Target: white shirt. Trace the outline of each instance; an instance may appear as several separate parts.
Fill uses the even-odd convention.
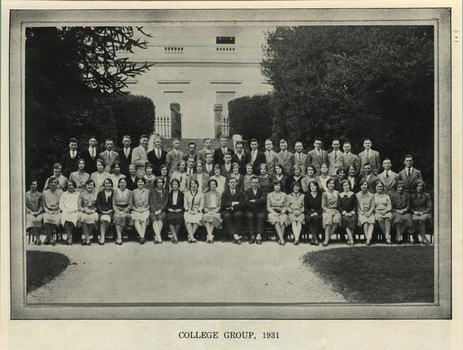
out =
[[[90,156],[93,158],[97,157],[96,156],[96,148],[94,147],[90,147],[88,148]]]

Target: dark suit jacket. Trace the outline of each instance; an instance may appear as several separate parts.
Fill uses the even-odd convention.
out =
[[[250,188],[249,189],[245,191],[245,199],[246,213],[250,212],[254,214],[261,213],[267,213],[266,207],[267,201],[267,197],[266,193],[259,188],[258,188],[255,196],[253,190],[254,189]],[[253,199],[257,200],[255,201],[257,202],[251,202],[249,201]]]
[[[233,202],[239,202],[239,204],[233,206],[233,212],[236,212],[245,208],[245,206],[244,201],[245,203],[244,193],[238,189],[235,189],[235,194],[236,195],[232,196],[231,191],[228,187],[227,189],[225,189],[222,195],[221,202],[221,213],[223,213],[231,211],[232,203]]]
[[[239,173],[243,175],[247,174],[246,173],[246,171],[245,167],[247,163],[247,157],[246,152],[243,152],[241,159],[241,162],[239,159],[236,152],[232,157],[232,163],[234,163],[234,162],[238,163],[240,167],[239,169]]]
[[[211,170],[209,171],[207,171],[207,167],[205,163],[203,166],[203,171],[209,175],[210,176],[214,176],[214,164],[211,165]]]
[[[97,195],[97,200],[96,202],[97,210],[99,213],[113,209],[113,204],[112,206],[113,198],[113,192],[108,198],[108,200],[106,200],[106,195],[104,190],[100,191]]]
[[[259,151],[258,150],[255,161],[253,164],[253,169],[254,169],[253,173],[256,175],[260,175],[260,164],[265,163],[266,163],[266,157],[264,153]],[[252,157],[251,150],[247,155],[247,163],[252,163],[251,161]]]
[[[221,167],[221,175],[225,177],[228,177],[226,176],[232,173],[232,164],[230,164],[230,168],[228,172],[227,170],[226,172],[225,165],[224,163]]]
[[[219,149],[214,150],[214,163],[217,164],[222,165],[225,163],[223,157],[224,159],[224,155],[221,148],[217,148]],[[234,152],[231,148],[227,147],[233,158]]]
[[[85,163],[85,170],[88,174],[92,174],[92,173],[97,171],[96,160],[97,160],[100,153],[100,152],[97,147],[96,149],[95,156],[96,157],[92,158],[89,152],[88,148],[86,148],[79,154],[80,158],[84,159]]]
[[[63,175],[69,178],[70,174],[78,170],[77,163],[77,162],[79,158],[79,155],[76,151],[76,155],[74,159],[71,159],[70,152],[69,150],[65,155],[62,156],[60,164],[62,165]]]
[[[416,183],[417,181],[422,180],[422,176],[420,171],[413,168],[410,178],[406,173],[405,169],[399,172],[399,178],[403,183],[404,192],[409,193],[415,193]]]
[[[118,152],[119,156],[119,160],[121,163],[121,173],[127,176],[129,175],[129,169],[128,171],[129,166],[132,162],[132,148],[130,148],[129,155],[130,156],[126,157],[124,151],[124,147],[122,150]]]
[[[368,181],[367,181],[369,185],[368,189],[370,193],[376,194],[376,185],[379,180],[378,179],[375,175],[371,174],[371,175]],[[365,176],[359,181],[362,182],[367,177]]]
[[[308,165],[312,165],[315,167],[316,171],[316,175],[320,174],[321,165],[325,162],[328,166],[328,153],[322,149],[321,152],[322,153],[321,157],[316,153],[318,152],[314,149],[309,152],[308,153],[308,157],[307,161]]]
[[[137,186],[136,182],[132,181],[132,180],[129,174],[126,178],[126,182],[127,182],[126,188],[132,191],[137,188]]]
[[[177,203],[176,205],[173,205],[173,195],[172,191],[171,191],[168,196],[167,205],[166,209],[181,209],[183,213],[184,211],[184,196],[183,192],[180,191],[178,192]]]
[[[153,164],[153,173],[156,177],[161,175],[161,167],[162,165],[166,165],[166,160],[167,152],[163,150],[161,150],[161,156],[162,157],[158,158],[156,156],[154,148],[153,150],[149,151],[147,155],[148,159],[149,162]]]

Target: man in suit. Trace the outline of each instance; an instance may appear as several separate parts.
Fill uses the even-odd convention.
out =
[[[137,177],[142,178],[145,174],[145,163],[148,162],[147,154],[148,144],[148,135],[144,134],[140,136],[139,142],[139,146],[133,149],[132,154],[132,164],[136,165],[137,170],[136,175],[137,173]]]
[[[308,167],[307,160],[307,155],[303,153],[303,146],[302,142],[298,141],[295,143],[294,164],[298,166],[299,166],[301,170],[301,173],[304,177],[307,173],[307,165]],[[291,175],[291,174],[292,173],[288,174]]]
[[[154,148],[150,151],[149,151],[147,155],[149,163],[150,161],[153,165],[153,174],[158,178],[161,174],[161,167],[166,164],[166,160],[167,152],[161,148],[162,146],[162,142],[161,137],[157,135],[154,139],[153,144],[154,142]]]
[[[211,138],[208,138],[204,139],[204,148],[197,153],[197,160],[201,160],[205,165],[206,160],[206,156],[207,154],[211,154],[214,155],[214,151],[211,148],[212,141]]]
[[[273,149],[273,141],[269,139],[268,138],[265,142],[265,153],[264,151],[266,161],[265,162],[267,166],[267,170],[270,177],[273,177],[275,174],[275,170],[274,168],[277,163],[277,154]],[[259,172],[260,173],[256,175],[258,175],[261,173]]]
[[[99,152],[97,148],[97,141],[95,137],[93,136],[92,135],[89,139],[89,147],[83,150],[80,154],[80,158],[84,159],[85,163],[85,172],[86,172],[91,175],[93,172],[97,171],[96,163],[97,157],[98,159]]]
[[[283,140],[280,140],[280,151],[281,152],[277,153],[276,160],[276,164],[277,164],[281,165],[285,175],[289,177],[289,175],[290,177],[292,172],[292,168],[294,164],[294,155],[290,152],[287,150],[288,146],[287,142],[285,139],[281,139]]]
[[[244,151],[244,147],[242,142],[238,141],[235,146],[236,152],[232,157],[232,163],[236,162],[239,166],[239,173],[245,176],[246,172],[246,171],[245,167],[247,163],[247,159],[246,155]]]
[[[78,171],[77,162],[79,158],[77,151],[77,147],[78,143],[77,139],[73,138],[72,137],[69,141],[69,151],[64,155],[63,155],[60,163],[64,168],[63,175],[68,178],[72,172]]]
[[[225,177],[227,177],[227,175],[231,174],[233,169],[231,162],[232,157],[231,153],[227,152],[224,156],[224,163],[221,167],[221,175]]]
[[[122,140],[123,146],[122,150],[118,152],[119,156],[119,160],[121,163],[121,173],[127,176],[129,176],[129,166],[132,162],[132,153],[131,142],[131,138],[129,135],[125,135]]]
[[[201,160],[197,160],[196,163],[196,173],[195,173],[191,176],[191,180],[194,180],[198,181],[199,186],[197,190],[201,193],[205,193],[209,190],[208,186],[208,182],[210,177],[208,174],[203,171],[203,164]]]
[[[196,149],[196,144],[194,142],[190,142],[188,145],[188,152],[184,157],[183,159],[186,161],[187,161],[189,157],[193,157],[196,163],[197,158]]]
[[[380,174],[378,176],[379,182],[380,180],[383,184],[385,193],[389,195],[390,196],[395,193],[397,186],[397,182],[399,179],[399,175],[391,170],[392,166],[391,160],[389,158],[385,158],[383,161],[383,165],[384,171]]]
[[[332,144],[333,151],[328,154],[329,170],[329,175],[337,175],[337,170],[341,168],[345,169],[343,165],[344,161],[343,160],[343,153],[340,149],[340,144],[339,139],[333,139]]]
[[[169,170],[169,176],[171,176],[173,172],[177,171],[179,162],[184,159],[185,154],[181,151],[179,150],[180,146],[180,141],[178,138],[174,138],[173,141],[173,149],[169,152],[167,153],[166,158],[166,164]]]
[[[349,167],[354,166],[356,170],[355,172],[355,176],[357,176],[360,172],[360,160],[357,155],[351,153],[351,145],[349,141],[345,141],[343,145],[344,154],[342,156],[343,166],[347,174],[349,173]]]
[[[114,162],[118,160],[119,156],[118,152],[113,151],[114,143],[112,139],[108,138],[105,142],[105,148],[106,150],[100,153],[99,156],[105,163],[106,164],[105,168],[105,172],[110,173],[111,171],[111,167]]]
[[[320,175],[320,171],[322,163],[323,164],[328,164],[328,156],[327,152],[321,149],[323,143],[321,138],[317,137],[314,142],[314,149],[309,152],[308,153],[307,163],[314,166],[316,171],[316,176]]]
[[[194,157],[192,156],[190,157],[188,157],[186,161],[186,169],[185,169],[187,173],[190,177],[190,180],[193,174],[196,173],[196,169],[195,165],[196,161]]]
[[[257,139],[252,139],[250,143],[251,150],[248,154],[247,157],[247,163],[251,163],[253,166],[253,171],[255,175],[259,175],[260,173],[260,164],[265,163],[266,163],[266,157],[264,153],[258,151],[258,143]]]
[[[205,163],[203,166],[203,171],[210,176],[214,176],[214,171],[213,154],[211,153],[207,154],[206,155],[205,159],[206,159]]]
[[[378,173],[381,166],[379,152],[375,151],[371,149],[372,145],[372,143],[370,139],[369,138],[365,138],[363,143],[364,149],[365,150],[360,153],[359,152],[360,166],[360,177],[361,177],[365,174],[361,171],[364,170],[364,165],[368,163],[369,164],[371,165],[372,173],[376,176]]]
[[[245,215],[247,220],[250,237],[249,243],[252,244],[255,242],[260,245],[262,244],[262,237],[264,230],[265,221],[267,217],[267,213],[266,208],[267,198],[266,193],[261,190],[258,186],[258,177],[254,175],[251,180],[251,188],[245,191]],[[257,227],[257,240],[255,239],[254,232],[254,227],[255,223]]]
[[[227,136],[223,135],[220,138],[221,147],[215,150],[214,151],[214,164],[219,164],[221,167],[224,163],[224,156],[228,151],[233,157],[234,151],[230,148],[228,146],[228,140]]]
[[[237,182],[235,178],[231,177],[228,181],[228,187],[224,191],[222,195],[221,202],[221,214],[224,222],[230,233],[234,239],[234,244],[241,244],[241,234],[244,218],[244,194],[237,188]]]
[[[404,170],[399,172],[399,179],[403,182],[403,186],[404,192],[411,194],[416,192],[415,191],[417,181],[422,181],[422,177],[421,172],[413,167],[413,159],[411,155],[407,155],[404,162],[405,166]]]
[[[360,183],[362,183],[366,180],[368,183],[368,188],[369,192],[375,194],[376,192],[376,185],[378,181],[378,179],[374,174],[373,175],[371,170],[372,166],[368,163],[364,165],[364,175],[362,179],[361,178]]]

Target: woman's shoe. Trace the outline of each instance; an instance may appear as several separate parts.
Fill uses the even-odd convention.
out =
[[[179,243],[178,242],[178,239],[172,239],[172,243],[175,244]]]
[[[98,245],[104,245],[104,242],[98,242]]]
[[[430,242],[426,239],[422,241],[422,244],[425,245],[430,245]]]
[[[316,246],[319,246],[319,241],[317,240],[315,241],[314,242],[313,244]]]
[[[39,239],[34,243],[39,246],[42,244],[42,243],[40,239]]]
[[[262,239],[256,239],[256,244],[258,245],[262,245]]]
[[[324,241],[322,244],[323,247],[326,247],[328,245],[328,241]]]
[[[299,240],[295,240],[293,244],[295,245],[299,245],[300,241],[299,243]]]
[[[347,244],[350,246],[353,246],[354,245],[354,241],[349,240]]]
[[[122,240],[117,239],[115,243],[117,244],[115,245],[122,245]]]
[[[391,239],[388,238],[386,241],[386,242],[388,245],[392,245]]]
[[[145,238],[141,238],[140,240],[140,244],[143,245],[145,243],[146,239]]]
[[[366,241],[366,246],[370,246],[371,245],[371,241],[369,240]]]

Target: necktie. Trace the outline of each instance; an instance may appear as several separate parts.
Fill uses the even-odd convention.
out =
[[[234,189],[233,191],[232,189],[232,197],[234,197],[235,193]]]
[[[95,148],[93,147],[90,149],[92,150],[91,154],[92,158],[95,158],[96,154],[95,153]]]
[[[71,158],[74,159],[75,157],[75,151],[72,151],[71,154]]]
[[[321,159],[321,152],[322,151],[318,150],[318,155]]]
[[[386,178],[389,178],[388,171],[386,171]]]
[[[160,157],[160,153],[159,149],[156,149],[156,156],[159,160]]]
[[[410,178],[411,174],[411,170],[409,167],[408,171],[408,175]]]
[[[125,154],[126,158],[128,158],[129,152],[129,148],[125,148]]]
[[[337,153],[338,152],[334,151],[335,155],[335,162],[337,159]]]
[[[370,154],[368,149],[367,151],[367,155],[368,163],[370,160]]]

